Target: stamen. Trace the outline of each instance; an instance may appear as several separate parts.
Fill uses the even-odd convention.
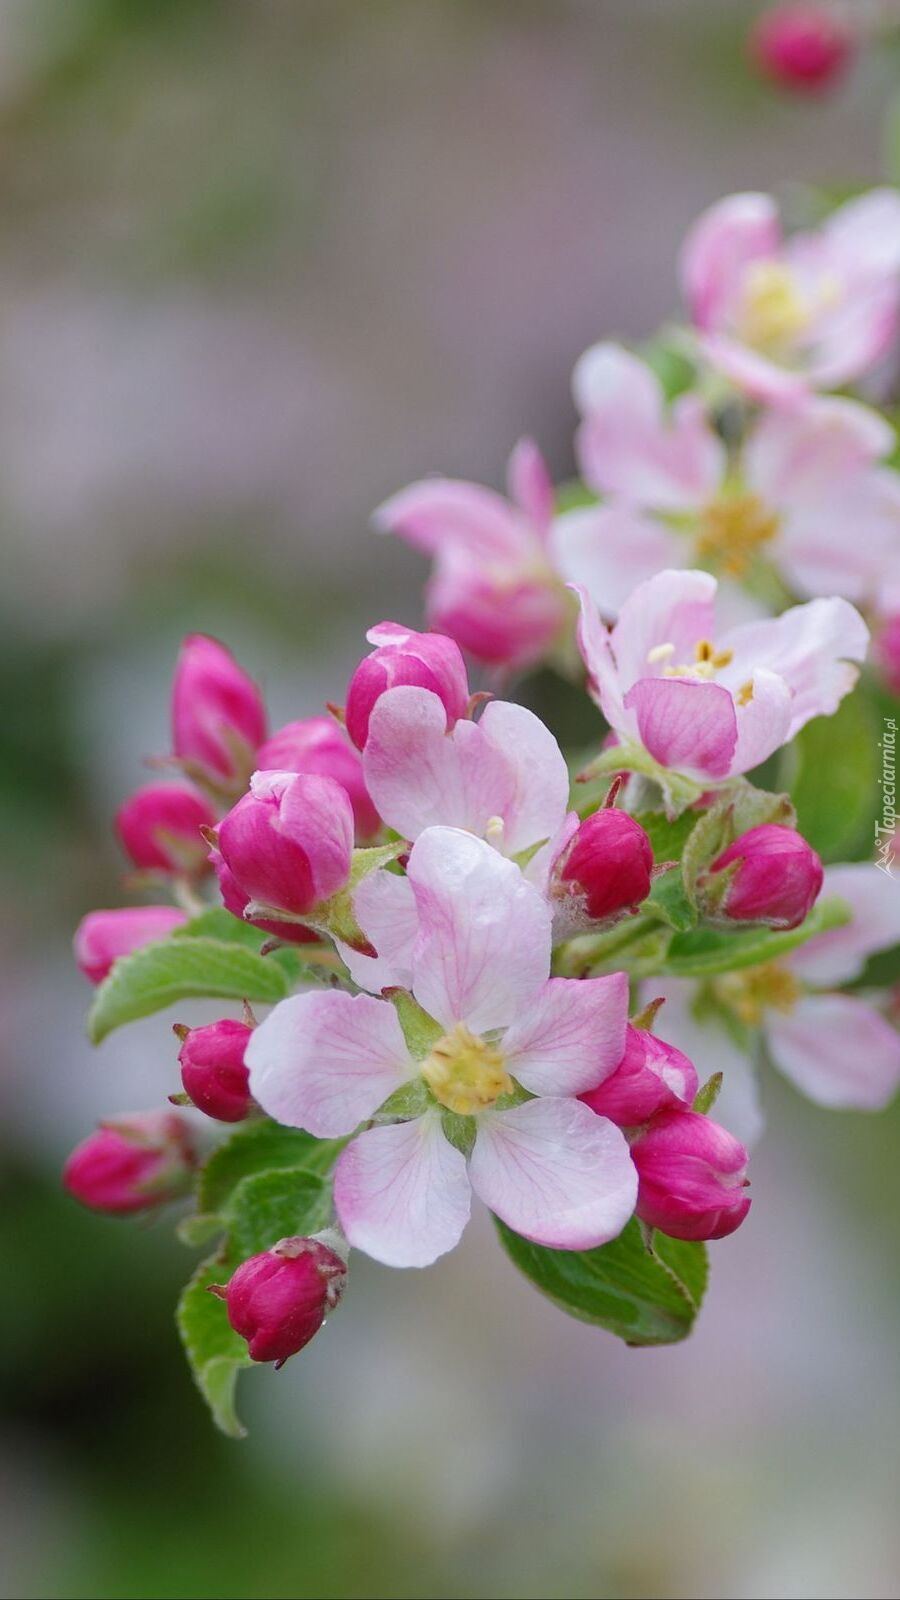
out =
[[[669,642],[662,643],[652,648],[648,653],[646,659],[648,664],[654,664],[667,659],[674,655],[675,649],[674,643]]]
[[[736,698],[738,705],[743,706],[748,704],[752,701],[754,693],[754,688],[752,680],[747,680],[739,689],[737,693]]]

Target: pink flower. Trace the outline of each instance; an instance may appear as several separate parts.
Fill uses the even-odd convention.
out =
[[[799,833],[791,828],[767,824],[750,829],[725,849],[711,865],[701,884],[701,894],[710,897],[718,914],[726,919],[763,924],[776,929],[790,929],[802,923],[814,905],[823,884],[823,868],[819,856]],[[718,876],[731,866],[737,867],[720,894]]]
[[[614,344],[597,344],[576,365],[573,384],[583,421],[576,442],[584,481],[605,497],[603,503],[566,512],[555,521],[552,536],[553,561],[568,579],[585,587],[603,614],[613,618],[633,587],[664,567],[707,565],[728,580],[752,579],[761,564],[774,564],[792,589],[806,597],[839,593],[852,600],[872,599],[891,568],[900,567],[900,475],[880,463],[895,449],[894,431],[878,413],[854,401],[834,397],[801,399],[792,410],[767,411],[751,426],[738,458],[729,457],[697,394],[684,394],[667,409],[659,379],[643,361]],[[848,540],[848,525],[858,536]]]
[[[812,388],[835,389],[867,372],[887,350],[896,329],[900,259],[900,194],[882,187],[844,204],[817,230],[783,240],[773,199],[762,193],[742,193],[722,199],[699,218],[686,238],[681,259],[682,283],[703,356],[737,386],[758,400],[793,401]]]
[[[295,1237],[282,1239],[268,1251],[250,1258],[237,1269],[224,1290],[215,1289],[225,1300],[231,1328],[248,1341],[250,1359],[260,1362],[275,1361],[276,1369],[307,1344],[320,1329],[327,1313],[339,1304],[347,1283],[346,1260],[319,1237]]]
[[[788,89],[814,94],[829,90],[843,77],[855,54],[856,42],[854,35],[832,8],[802,0],[801,3],[778,5],[763,13],[752,30],[749,41],[751,56],[765,75]]]
[[[407,868],[418,920],[409,960],[411,996],[392,1001],[338,992],[300,994],[280,1003],[255,1031],[247,1052],[253,1094],[270,1116],[325,1138],[357,1134],[338,1159],[334,1203],[349,1242],[391,1266],[425,1266],[456,1244],[469,1216],[471,1189],[511,1227],[530,1239],[559,1248],[584,1249],[616,1237],[635,1208],[636,1178],[622,1133],[575,1098],[614,1070],[624,1051],[628,984],[624,974],[584,980],[550,979],[550,911],[516,866],[473,835],[451,828],[429,828],[414,845]],[[371,914],[367,929],[380,951],[385,943]]]
[[[446,728],[465,715],[469,701],[469,687],[465,665],[457,643],[439,633],[417,633],[390,622],[382,622],[368,631],[367,638],[377,648],[357,666],[347,690],[346,723],[349,735],[360,751],[366,746],[372,711],[385,692],[398,685],[415,685],[434,694],[444,707]]]
[[[196,1107],[212,1118],[229,1123],[245,1120],[252,1106],[245,1052],[252,1030],[247,1024],[228,1018],[193,1029],[176,1029],[183,1041],[178,1057],[184,1091]]]
[[[650,893],[653,864],[653,849],[646,831],[633,817],[612,807],[603,807],[581,823],[554,864],[550,888],[551,899],[566,903],[567,911],[590,922],[600,921],[636,908]]]
[[[546,551],[553,510],[553,489],[538,447],[526,438],[515,448],[509,462],[509,499],[474,483],[440,478],[422,480],[397,493],[375,512],[376,528],[396,534],[435,559],[435,568],[427,589],[428,618],[433,627],[451,636],[475,657],[492,665],[519,668],[530,665],[552,652],[564,632],[569,612],[567,597]]]
[[[151,783],[136,791],[118,811],[115,822],[123,847],[137,868],[175,875],[197,876],[208,870],[208,847],[200,832],[201,827],[213,827],[216,815],[207,800],[195,790],[175,783]]]
[[[100,910],[89,913],[81,920],[74,937],[75,958],[80,969],[92,983],[98,984],[105,978],[116,960],[132,953],[145,945],[166,939],[176,927],[183,925],[188,920],[184,912],[169,906],[136,906],[110,910]]]
[[[307,773],[255,772],[249,790],[218,826],[218,849],[238,888],[254,902],[301,918],[347,885],[353,850],[353,812],[346,791],[332,779]]]
[[[873,651],[879,672],[885,685],[893,695],[900,697],[900,607],[883,617],[875,635]]]
[[[716,635],[714,611],[716,580],[702,571],[664,571],[638,587],[625,603],[611,634],[603,627],[591,602],[583,594],[579,646],[587,667],[590,689],[620,741],[623,769],[631,762],[667,783],[666,770],[693,785],[704,787],[755,768],[815,716],[832,713],[856,681],[869,634],[857,611],[841,598],[819,599],[791,609],[778,618],[748,623]]]
[[[357,838],[361,842],[371,840],[379,831],[380,819],[366,788],[360,756],[331,717],[317,716],[289,723],[272,735],[257,751],[258,770],[311,773],[334,779],[346,792],[353,808]]]
[[[599,1115],[607,1117],[621,1127],[636,1127],[646,1122],[658,1112],[667,1109],[689,1110],[698,1091],[699,1083],[697,1071],[687,1056],[649,1031],[628,1024],[625,1053],[617,1069],[598,1086],[579,1097]]]
[[[706,1116],[683,1110],[668,1110],[659,1112],[631,1144],[632,1155],[639,1177],[637,1213],[645,1223],[672,1237],[690,1240],[708,1240],[724,1237],[734,1232],[748,1214],[751,1202],[746,1193],[747,1150],[733,1135]]]
[[[254,926],[283,942],[300,943],[318,943],[319,936],[315,931],[298,923],[274,918],[270,919],[254,915],[247,917],[247,911],[251,904],[251,896],[242,890],[218,850],[211,849],[209,859],[217,878],[223,904],[226,910],[239,919],[251,922]]]
[[[148,1209],[179,1197],[188,1190],[197,1156],[186,1125],[176,1114],[168,1112],[148,1112],[123,1115],[108,1119],[70,1154],[63,1171],[63,1185],[73,1197],[91,1209],[122,1215]]]
[[[184,764],[189,775],[207,779],[216,788],[243,789],[255,764],[254,753],[266,736],[266,713],[260,691],[223,645],[209,636],[194,634],[185,639],[177,662],[172,691],[172,728],[174,753]]]

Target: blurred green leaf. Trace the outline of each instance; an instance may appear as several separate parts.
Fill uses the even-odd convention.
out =
[[[644,910],[652,910],[671,928],[681,933],[696,927],[698,915],[687,894],[680,865],[676,867],[654,879],[648,899],[644,904]]]
[[[514,1264],[561,1309],[577,1319],[603,1327],[631,1345],[657,1345],[678,1342],[690,1333],[706,1289],[708,1270],[706,1251],[702,1244],[688,1243],[654,1233],[651,1253],[646,1246],[637,1220],[633,1217],[617,1240],[591,1251],[554,1250],[525,1240],[495,1217],[501,1241]]]
[[[853,858],[870,846],[873,819],[879,796],[879,727],[867,695],[858,692],[844,699],[834,716],[817,718],[806,724],[785,752],[781,780],[789,790],[796,808],[798,829],[827,862]]]
[[[231,1273],[220,1257],[214,1256],[200,1265],[181,1295],[176,1314],[177,1326],[195,1382],[211,1411],[217,1426],[229,1437],[242,1438],[246,1432],[235,1411],[235,1389],[238,1372],[252,1365],[245,1341],[231,1328],[223,1301],[209,1292],[209,1285],[225,1282]]]
[[[304,1131],[284,1127],[266,1118],[245,1123],[211,1154],[199,1174],[197,1194],[199,1211],[203,1214],[220,1212],[225,1209],[236,1186],[247,1176],[262,1171],[301,1167],[320,1176],[327,1175],[346,1140],[319,1140]]]
[[[784,955],[812,937],[850,921],[850,913],[843,901],[833,898],[819,902],[800,927],[785,932],[774,932],[762,927],[733,932],[702,928],[674,936],[660,972],[685,978],[710,976],[773,960]]]
[[[156,941],[117,961],[96,992],[88,1020],[88,1036],[95,1045],[119,1026],[149,1015],[187,998],[208,997],[254,1000],[272,1004],[288,995],[291,981],[283,966],[273,957],[262,957],[240,945],[207,938]]]

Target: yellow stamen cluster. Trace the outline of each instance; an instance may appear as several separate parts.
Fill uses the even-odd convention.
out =
[[[773,540],[778,530],[778,519],[754,493],[724,495],[711,502],[699,515],[695,538],[695,545],[698,558],[730,577],[738,579],[744,577],[759,549]]]
[[[503,1054],[496,1046],[475,1035],[463,1024],[458,1024],[453,1030],[438,1041],[421,1067],[422,1076],[441,1105],[460,1115],[470,1115],[489,1108],[503,1095],[513,1092],[515,1085],[505,1069]]]
[[[808,297],[802,293],[795,272],[786,263],[774,261],[759,261],[750,265],[747,270],[737,324],[738,337],[753,348],[772,353],[788,349],[809,326],[813,310]]]
[[[749,1025],[759,1025],[767,1008],[787,1015],[793,1010],[802,993],[801,986],[788,967],[773,961],[728,974],[714,980],[713,988],[717,998],[743,1022]]]
[[[668,665],[663,668],[663,675],[669,677],[687,677],[703,680],[711,679],[716,671],[729,665],[733,658],[732,650],[717,650],[711,641],[703,639],[696,643],[694,661],[686,664]],[[648,662],[657,662],[669,654],[674,653],[674,645],[657,646],[648,653]]]

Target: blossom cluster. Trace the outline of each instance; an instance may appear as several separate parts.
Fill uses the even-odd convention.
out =
[[[748,1215],[748,1147],[761,1129],[755,1066],[762,1047],[798,1089],[825,1106],[878,1109],[900,1084],[896,996],[861,981],[868,957],[900,941],[900,892],[872,861],[825,866],[798,826],[790,798],[750,781],[814,719],[832,716],[857,683],[873,628],[886,684],[898,682],[900,491],[891,429],[881,413],[838,390],[885,356],[900,306],[900,195],[879,190],[842,206],[815,232],[784,240],[768,197],[742,194],[720,203],[693,227],[681,259],[690,324],[679,331],[676,393],[648,360],[609,342],[593,347],[575,367],[580,485],[556,491],[536,446],[523,440],[510,457],[508,499],[475,484],[428,478],[391,497],[374,520],[432,557],[427,633],[386,621],[375,626],[339,706],[271,732],[261,691],[221,643],[198,634],[184,641],[171,694],[173,780],[148,783],[122,805],[115,823],[138,890],[155,886],[161,902],[88,913],[75,935],[76,960],[96,989],[93,1035],[177,1000],[230,997],[231,1012],[199,1027],[177,1022],[178,1107],[110,1119],[70,1156],[64,1182],[76,1199],[110,1214],[144,1211],[196,1193],[196,1213],[180,1225],[185,1241],[222,1240],[193,1286],[224,1301],[187,1299],[181,1329],[202,1385],[204,1319],[221,1318],[250,1360],[282,1362],[308,1342],[343,1294],[352,1249],[393,1267],[426,1267],[459,1242],[475,1196],[494,1216],[513,1259],[559,1302],[558,1256],[615,1275],[627,1248],[633,1266],[686,1284],[702,1242],[732,1234]],[[599,711],[594,758],[573,775],[552,731],[527,706],[500,697],[516,674],[543,661],[582,679]],[[488,671],[491,690],[472,688],[465,653]],[[210,1151],[206,1129],[235,1125]]]

